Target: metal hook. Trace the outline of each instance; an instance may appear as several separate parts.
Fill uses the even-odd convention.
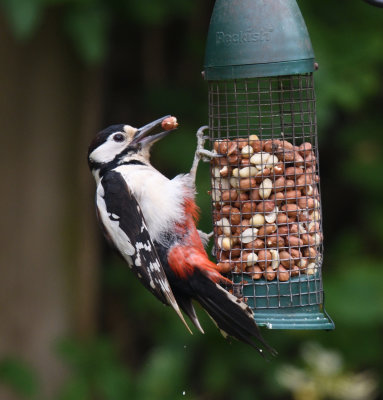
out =
[[[378,7],[383,8],[383,0],[363,0],[367,3],[374,6]]]

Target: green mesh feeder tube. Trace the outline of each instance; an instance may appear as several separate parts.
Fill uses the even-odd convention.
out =
[[[215,238],[214,251],[218,264],[234,282],[233,291],[236,296],[242,297],[253,310],[256,322],[260,325],[275,329],[334,329],[334,325],[324,308],[324,295],[322,282],[323,240],[315,98],[313,75],[315,68],[314,55],[306,26],[295,0],[217,0],[211,17],[205,55],[204,76],[208,84],[209,110],[209,147],[218,154],[211,164],[211,190]]]

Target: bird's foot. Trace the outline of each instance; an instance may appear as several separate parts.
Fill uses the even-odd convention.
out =
[[[198,129],[196,136],[197,136],[197,150],[196,148],[193,164],[190,173],[194,183],[196,176],[198,165],[201,160],[205,162],[210,162],[214,158],[221,156],[213,151],[206,150],[204,147],[206,141],[209,137],[204,135],[204,131],[208,129],[208,126],[203,126]]]
[[[209,137],[204,135],[206,129],[207,131],[208,127],[209,126],[203,126],[198,129],[196,136],[197,136],[197,143],[196,156],[198,156],[200,160],[207,162],[210,162],[212,158],[215,158],[220,156],[220,155],[213,151],[206,150],[204,147],[205,143],[208,138]]]

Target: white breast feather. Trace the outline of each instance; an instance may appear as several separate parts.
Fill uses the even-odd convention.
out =
[[[123,165],[114,169],[121,174],[126,181],[128,186],[137,200],[142,211],[152,239],[164,244],[164,239],[160,234],[165,231],[174,231],[175,223],[182,223],[184,219],[183,210],[183,204],[185,197],[192,196],[191,183],[190,178],[186,175],[180,175],[171,180],[167,178],[151,166]]]

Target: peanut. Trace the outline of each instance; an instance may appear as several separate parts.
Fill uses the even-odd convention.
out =
[[[291,268],[294,263],[292,258],[289,252],[285,251],[280,251],[279,254],[280,263],[286,268]]]
[[[250,159],[250,163],[255,165],[259,170],[262,170],[265,166],[270,156],[270,153],[266,152],[259,152],[252,155],[252,157]]]
[[[164,119],[161,124],[162,128],[167,131],[170,130],[177,128],[178,126],[177,118],[173,116],[171,116],[169,117]]]
[[[282,163],[280,163],[276,165],[273,169],[274,174],[277,175],[282,175],[284,171],[284,164]]]
[[[237,208],[241,208],[241,204],[242,204],[250,199],[249,198],[248,194],[247,194],[243,192],[237,192],[237,200],[234,204],[235,207]]]
[[[296,204],[286,204],[281,207],[282,212],[283,211],[287,211],[286,212],[289,217],[296,217],[298,212],[299,208]]]
[[[245,178],[254,177],[257,173],[258,172],[256,168],[254,167],[249,166],[247,167],[241,168],[239,171],[239,175],[241,178]]]
[[[222,140],[216,141],[214,144],[214,150],[219,154],[226,155],[228,150],[229,141],[228,139],[224,139]]]
[[[283,237],[276,233],[274,233],[272,234],[267,236],[266,241],[266,243],[267,247],[272,248],[277,248],[284,247],[285,243]]]
[[[266,222],[270,223],[274,223],[276,220],[278,213],[278,207],[275,207],[272,212],[269,213],[265,215],[265,218]]]
[[[287,245],[291,247],[300,247],[304,245],[303,240],[295,236],[289,235],[286,238]]]
[[[284,282],[289,280],[290,276],[289,272],[288,272],[282,264],[281,263],[278,267],[277,272],[277,277],[279,281]]]
[[[258,259],[258,257],[256,253],[252,252],[252,253],[247,254],[246,261],[248,266],[255,265],[257,263]]]
[[[256,214],[250,218],[250,224],[256,227],[260,227],[261,226],[265,223],[265,218],[262,214],[258,213],[259,214]]]
[[[231,238],[223,236],[222,236],[218,238],[218,245],[221,249],[226,250],[230,250],[232,246],[232,242]]]
[[[257,236],[258,230],[257,228],[251,227],[252,228],[248,228],[243,231],[240,236],[240,241],[245,244],[248,243],[249,243],[255,240]]]
[[[261,278],[263,274],[263,273],[262,269],[258,266],[253,266],[249,268],[248,267],[247,271],[252,274],[252,279],[257,280]]]
[[[264,272],[263,275],[266,280],[270,281],[274,280],[276,276],[276,272],[274,271],[272,267],[267,267]]]
[[[260,250],[258,253],[258,265],[262,268],[264,269],[271,264],[272,258],[270,251],[266,250]]]
[[[237,199],[238,195],[237,191],[233,189],[229,190],[227,190],[223,191],[221,197],[222,201],[226,202],[230,202],[233,201],[233,202]]]
[[[313,146],[310,142],[304,142],[299,145],[295,145],[286,140],[274,139],[262,140],[254,134],[246,138],[216,140],[213,144],[214,152],[221,155],[213,160],[211,169],[212,181],[213,216],[216,249],[218,261],[217,268],[224,273],[240,273],[245,272],[255,279],[287,281],[292,277],[302,274],[315,274],[319,267],[322,259],[320,252],[323,239],[321,226],[320,199],[318,187],[317,162]]]
[[[258,238],[253,241],[245,244],[245,248],[251,250],[255,250],[262,249],[266,246],[265,245],[264,241]]]
[[[258,232],[258,236],[261,237],[267,236],[273,233],[277,230],[277,226],[274,224],[265,224],[260,228]]]
[[[302,157],[305,157],[309,155],[312,149],[312,147],[311,143],[307,142],[303,142],[299,147],[299,151]]]
[[[269,197],[270,197],[273,186],[273,185],[272,181],[268,178],[267,178],[263,180],[259,187],[259,194],[262,199],[266,199]]]
[[[230,272],[231,272],[232,268],[231,264],[229,260],[227,260],[217,263],[218,271],[222,274],[226,274]]]
[[[242,157],[246,158],[250,158],[254,152],[253,146],[247,145],[242,148],[241,153]]]
[[[264,150],[267,152],[272,153],[277,150],[279,145],[281,145],[281,141],[277,139],[272,139],[274,140],[266,140],[264,144]]]
[[[240,179],[238,187],[243,190],[246,190],[257,187],[256,186],[256,182],[254,178],[243,178],[245,179]]]
[[[263,201],[258,204],[256,210],[260,213],[269,213],[273,211],[275,206],[275,204],[274,202],[270,200],[265,200],[267,201]]]
[[[282,192],[278,192],[270,196],[270,200],[274,202],[276,203],[274,204],[280,205],[284,200],[284,194]]]
[[[256,211],[256,204],[253,202],[250,201],[242,203],[241,207],[242,215],[246,218],[251,218],[252,214]]]
[[[273,187],[275,192],[280,192],[284,190],[285,188],[285,178],[282,176],[281,176],[277,178],[274,183],[274,187]]]
[[[304,171],[302,168],[298,167],[289,167],[285,169],[285,176],[288,177],[297,177],[301,176],[304,172]]]
[[[286,203],[296,203],[298,198],[301,197],[301,191],[297,190],[290,190],[285,192],[284,196]]]

